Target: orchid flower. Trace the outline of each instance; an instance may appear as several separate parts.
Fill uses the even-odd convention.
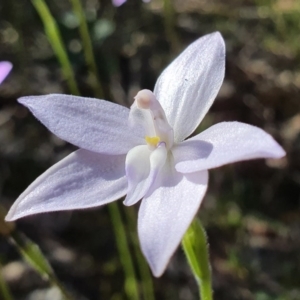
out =
[[[10,72],[12,68],[12,64],[10,62],[6,61],[2,61],[1,63],[0,61],[0,85],[3,82]]]
[[[203,37],[193,43],[166,68],[158,79],[153,93],[148,90],[139,91],[130,109],[107,101],[67,95],[54,94],[43,96],[31,96],[19,98],[19,102],[28,108],[48,129],[59,137],[81,148],[54,165],[32,183],[20,196],[13,205],[7,215],[5,220],[10,221],[36,213],[94,207],[109,203],[127,195],[124,201],[124,205],[133,205],[142,199],[138,216],[138,232],[141,248],[155,276],[160,276],[163,272],[198,210],[206,191],[208,182],[208,169],[215,168],[231,162],[257,158],[279,158],[285,155],[284,151],[269,134],[256,127],[238,122],[224,122],[214,125],[196,136],[187,138],[194,132],[212,104],[222,84],[225,66],[225,46],[222,36],[217,32]]]

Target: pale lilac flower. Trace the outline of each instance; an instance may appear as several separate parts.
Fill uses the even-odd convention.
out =
[[[48,129],[61,138],[81,148],[54,165],[31,184],[12,206],[6,218],[10,221],[29,215],[44,212],[85,208],[99,206],[121,198],[126,194],[125,205],[132,205],[142,199],[138,217],[138,232],[142,250],[155,276],[159,276],[163,273],[170,258],[176,249],[198,210],[207,188],[208,180],[208,170],[232,162],[257,158],[279,158],[285,155],[284,151],[269,134],[256,127],[238,122],[225,122],[217,124],[197,135],[186,140],[196,129],[215,99],[223,80],[225,65],[225,46],[222,37],[218,32],[201,37],[191,45],[164,70],[157,82],[153,93],[148,90],[139,91],[130,109],[102,100],[64,95],[30,96],[19,99]]]
[[[12,64],[10,62],[6,61],[2,61],[1,63],[0,61],[0,85],[3,82],[10,72],[12,68]]]

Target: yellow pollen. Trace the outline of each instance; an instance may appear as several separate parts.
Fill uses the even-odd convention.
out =
[[[160,138],[157,136],[152,137],[146,136],[145,135],[145,139],[148,145],[156,147],[159,142],[160,142]]]

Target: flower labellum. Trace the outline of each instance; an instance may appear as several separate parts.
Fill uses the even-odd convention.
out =
[[[130,109],[107,101],[67,95],[54,94],[43,96],[20,97],[19,102],[25,106],[55,135],[81,148],[53,166],[33,182],[20,196],[13,205],[7,215],[5,220],[10,221],[33,214],[45,212],[93,207],[109,203],[127,195],[123,204],[132,205],[142,199],[138,216],[138,231],[141,248],[155,276],[161,276],[197,212],[207,189],[208,179],[208,170],[228,163],[255,158],[279,158],[285,155],[284,151],[271,136],[259,128],[239,122],[225,122],[214,125],[196,136],[186,139],[194,132],[212,104],[223,82],[225,66],[225,46],[222,36],[217,32],[205,36],[195,41],[166,68],[158,79],[154,91],[143,90],[138,93]]]
[[[6,61],[1,61],[0,64],[0,85],[3,82],[10,72],[12,68],[12,64],[10,62]]]

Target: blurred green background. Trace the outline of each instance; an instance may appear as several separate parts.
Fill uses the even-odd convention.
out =
[[[157,77],[172,59],[190,43],[203,35],[217,30],[221,32],[226,42],[227,64],[225,81],[212,108],[200,126],[199,131],[217,122],[236,120],[258,126],[270,133],[286,150],[288,156],[279,160],[258,160],[238,163],[210,171],[209,189],[199,213],[201,219],[208,232],[215,296],[215,300],[296,300],[300,299],[300,97],[300,0],[176,0],[152,0],[149,4],[138,0],[131,0],[119,7],[114,7],[109,0],[82,0],[83,13],[76,6],[77,1],[67,0],[0,1],[0,61],[7,60],[14,64],[13,71],[0,87],[0,200],[2,215],[7,211],[18,195],[43,171],[76,148],[49,133],[25,108],[16,103],[17,98],[26,95],[40,95],[50,93],[79,93],[84,96],[103,98],[127,106],[131,104],[137,91],[144,88],[153,89]],[[51,213],[29,217],[16,222],[14,232],[23,233],[38,245],[51,264],[59,280],[75,299],[128,299],[124,286],[124,274],[117,248],[116,240],[107,207],[92,210]],[[12,229],[0,221],[0,299],[34,300],[39,299],[60,299],[58,290],[24,261],[8,236]],[[179,247],[164,276],[153,280],[155,299],[198,299],[197,288],[182,251]],[[131,210],[132,218],[120,207],[128,238],[135,235],[136,220],[134,216],[138,206]],[[46,3],[53,18],[46,14],[40,3]],[[128,239],[134,257],[134,240]],[[140,263],[133,257],[136,271]],[[45,25],[41,18],[41,12],[46,19]],[[140,299],[147,299],[141,291]],[[140,291],[142,282],[138,274]]]

